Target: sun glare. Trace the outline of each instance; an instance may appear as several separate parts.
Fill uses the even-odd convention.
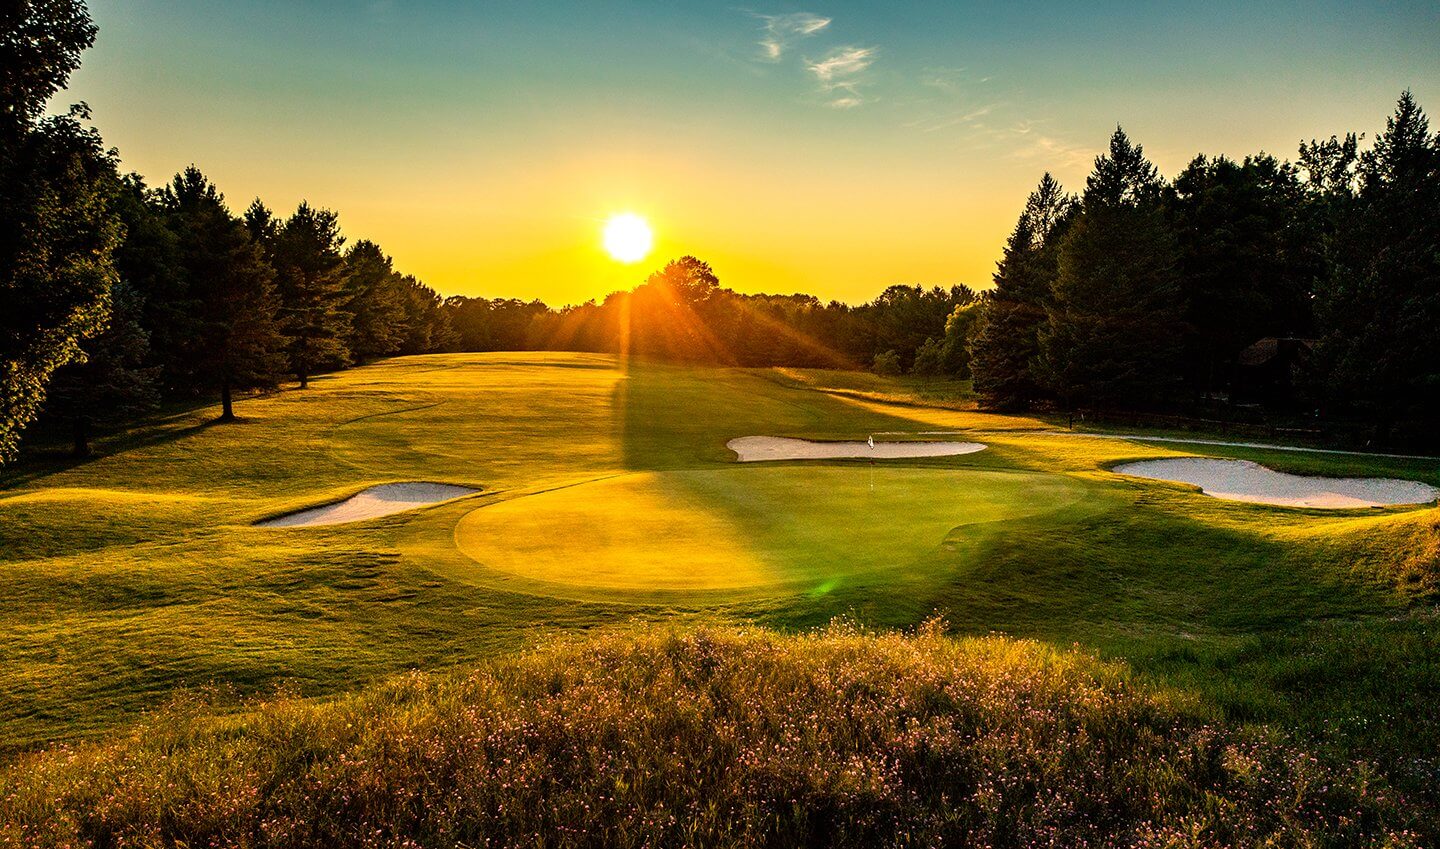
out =
[[[650,226],[642,217],[632,213],[623,213],[611,217],[604,227],[603,242],[605,249],[615,260],[626,263],[633,263],[644,259],[650,252],[653,241],[653,236]]]

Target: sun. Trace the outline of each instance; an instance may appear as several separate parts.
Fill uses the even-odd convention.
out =
[[[644,259],[650,252],[653,242],[653,236],[650,226],[641,216],[631,213],[623,213],[612,216],[604,225],[603,242],[605,249],[615,260],[625,263],[633,263]]]

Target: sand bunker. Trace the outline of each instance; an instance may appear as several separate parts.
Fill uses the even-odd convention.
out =
[[[314,526],[348,523],[397,513],[474,494],[480,490],[461,486],[424,482],[387,483],[370,487],[345,500],[260,521],[257,526],[275,527]]]
[[[983,450],[987,447],[982,443],[938,441],[920,442],[887,442],[843,441],[830,442],[765,436],[749,436],[730,440],[726,446],[738,455],[738,462],[817,459],[853,458],[889,459],[963,455]]]
[[[1136,477],[1187,483],[1200,487],[1205,494],[1222,499],[1288,506],[1333,509],[1427,503],[1440,497],[1440,489],[1420,482],[1383,478],[1341,478],[1294,475],[1275,471],[1251,461],[1207,458],[1169,458],[1128,463],[1113,467],[1115,472]]]

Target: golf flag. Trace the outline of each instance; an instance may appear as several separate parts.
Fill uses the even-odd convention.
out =
[[[868,446],[871,450],[875,449],[873,435],[870,435],[867,439]]]

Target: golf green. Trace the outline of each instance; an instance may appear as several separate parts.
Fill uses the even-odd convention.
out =
[[[626,474],[502,501],[469,512],[454,533],[459,549],[483,567],[551,585],[612,590],[766,590],[778,593],[811,592],[850,583],[861,577],[889,573],[901,580],[918,576],[920,561],[943,547],[988,533],[983,526],[1060,509],[1084,497],[1084,485],[1065,477],[1034,473],[899,467],[860,461],[836,465],[722,469]]]

